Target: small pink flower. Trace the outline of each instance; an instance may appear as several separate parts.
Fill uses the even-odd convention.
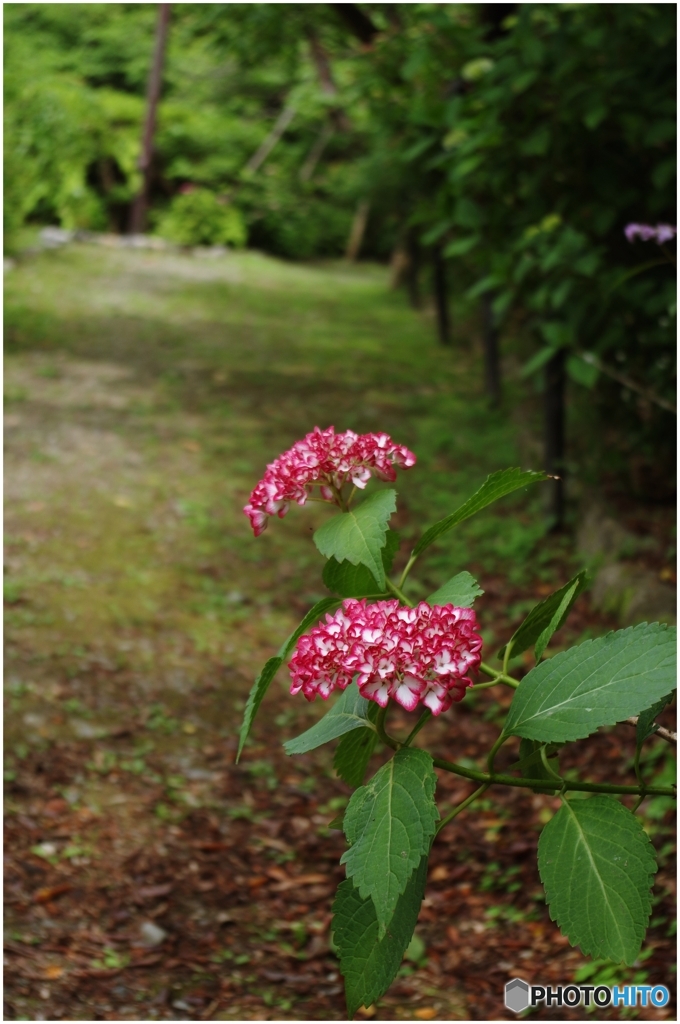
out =
[[[305,504],[313,487],[319,485],[321,500],[339,504],[339,493],[346,482],[363,490],[373,473],[381,480],[392,482],[396,480],[395,468],[408,469],[416,463],[416,456],[404,446],[395,444],[386,433],[357,435],[352,431],[336,434],[332,426],[323,431],[317,427],[267,467],[265,475],[252,492],[244,511],[249,518],[255,536],[259,536],[266,527],[269,516],[276,515],[282,518],[288,510],[290,502]]]
[[[355,676],[361,695],[385,707],[391,697],[411,712],[420,702],[436,716],[463,698],[466,687],[473,684],[468,674],[480,665],[482,643],[474,610],[451,605],[431,606],[423,601],[413,609],[402,607],[396,599],[367,604],[366,600],[346,599],[338,611],[300,638],[290,663],[293,695],[300,692],[311,702],[318,693],[324,700],[336,689],[345,689]]]

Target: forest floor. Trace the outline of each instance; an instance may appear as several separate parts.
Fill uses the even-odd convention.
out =
[[[324,707],[287,696],[284,673],[273,683],[240,765],[234,765],[236,734],[247,693],[257,671],[324,589],[310,532],[328,513],[317,505],[294,509],[255,541],[241,509],[267,463],[315,425],[385,431],[417,452],[419,465],[399,478],[400,567],[419,528],[452,510],[496,468],[541,463],[528,405],[522,421],[485,409],[474,324],[458,324],[454,351],[436,346],[431,320],[389,290],[383,267],[290,266],[251,252],[214,258],[75,245],[20,261],[6,279],[6,669],[5,673],[6,887],[5,1020],[346,1020],[339,964],[329,945],[331,908],[345,838],[327,827],[351,793],[333,774],[329,749],[289,759],[280,744],[318,719]],[[503,985],[515,975],[536,983],[674,983],[674,827],[669,800],[647,800],[642,819],[659,852],[652,923],[640,959],[631,969],[589,960],[560,936],[544,903],[536,866],[537,835],[556,809],[555,799],[519,790],[493,792],[445,829],[435,845],[417,935],[395,984],[360,1020],[515,1019],[503,1007]],[[459,529],[426,560],[409,593],[422,597],[463,567],[473,571],[486,593],[476,602],[488,649],[500,647],[532,604],[568,579],[577,564],[571,535],[547,536],[541,495],[513,496]],[[431,750],[476,764],[494,740],[506,695],[487,690],[470,696],[419,734]],[[635,733],[622,724],[574,746],[566,762],[599,780],[630,781]],[[550,649],[617,627],[617,622],[592,610],[586,593]],[[673,1006],[661,1010],[596,1010],[591,1018],[674,1019]],[[652,740],[646,771],[665,779],[673,774],[666,744]],[[441,779],[442,804],[460,800],[471,787],[449,774]],[[536,1019],[582,1019],[582,1011],[553,1008],[533,1014]],[[395,730],[409,726],[406,713],[394,716]]]

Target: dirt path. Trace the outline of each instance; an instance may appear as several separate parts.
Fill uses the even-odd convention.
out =
[[[479,396],[476,361],[463,351],[454,359],[432,346],[431,325],[386,291],[382,270],[290,267],[254,254],[215,260],[78,246],[19,265],[8,278],[6,398],[6,901],[6,1019],[344,1020],[341,980],[329,942],[330,909],[345,840],[327,826],[350,793],[334,775],[328,750],[290,761],[279,743],[317,718],[321,709],[285,697],[285,679],[276,682],[241,766],[234,767],[235,731],[253,674],[322,591],[310,531],[324,514],[313,507],[298,511],[255,543],[240,508],[266,462],[315,424],[385,430],[417,450],[431,483],[404,478],[399,528],[407,539],[419,513],[435,519],[491,470],[520,458],[518,439],[502,418],[489,416]],[[511,976],[565,983],[590,963],[558,935],[542,902],[534,859],[538,830],[551,814],[551,799],[517,792],[480,803],[480,816],[455,821],[437,845],[415,943],[394,987],[366,1016],[378,1019],[503,1019],[502,986]],[[531,569],[508,583],[503,569],[534,548],[543,531],[530,501],[512,529],[491,518],[426,564],[424,584],[441,582],[453,564],[485,566],[482,612],[490,644],[571,564],[567,542],[550,542]],[[672,825],[665,802],[650,802],[649,827],[663,856],[645,962],[611,977],[667,983],[672,959]],[[487,691],[432,727],[427,737],[444,753],[477,759],[495,734],[493,698]],[[592,775],[611,778],[633,750],[625,728],[598,736]],[[568,636],[613,624],[591,613],[585,601]],[[450,801],[466,795],[467,785],[447,777],[444,793]],[[671,1009],[641,1013],[648,1019],[672,1018]],[[592,976],[607,977],[608,965],[595,965]],[[562,1010],[541,1019],[572,1017]]]

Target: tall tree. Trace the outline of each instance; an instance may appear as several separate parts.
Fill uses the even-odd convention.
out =
[[[157,109],[161,93],[164,63],[171,5],[167,3],[158,5],[158,17],[153,57],[148,80],[146,113],[142,139],[141,152],[138,165],[142,175],[142,184],[132,206],[130,222],[130,233],[135,234],[143,233],[146,223],[153,161],[154,139],[157,116]]]

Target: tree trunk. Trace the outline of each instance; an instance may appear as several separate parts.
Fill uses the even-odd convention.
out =
[[[499,333],[493,309],[494,292],[485,292],[482,298],[484,363],[485,375],[485,387],[491,408],[497,408],[501,405],[502,393],[499,347]]]
[[[337,97],[338,91],[332,72],[330,59],[317,34],[310,28],[307,33],[309,39],[311,53],[317,70],[317,74],[323,91],[328,97]],[[329,116],[336,131],[343,132],[351,131],[351,124],[349,118],[340,107],[335,106],[329,109]]]
[[[357,260],[359,255],[367,223],[370,205],[367,201],[363,200],[359,202],[352,224],[345,254],[348,261],[353,262]]]
[[[309,39],[312,56],[316,66],[318,75],[323,91],[329,96],[337,96],[337,87],[333,78],[329,58],[316,33],[310,28],[307,33]]]
[[[405,284],[407,280],[410,260],[410,256],[403,240],[399,240],[392,252],[390,260],[390,290],[398,290]]]
[[[390,263],[390,289],[396,290],[402,287],[406,288],[410,304],[415,309],[419,309],[421,304],[419,284],[420,250],[416,233],[413,229],[408,228],[402,231],[393,251]]]
[[[421,249],[415,231],[409,230],[407,237],[407,249],[409,256],[406,281],[410,303],[413,309],[420,309],[421,305],[420,282]]]
[[[142,173],[142,185],[132,207],[130,223],[130,233],[139,234],[144,231],[148,206],[153,152],[153,141],[156,123],[156,114],[162,86],[162,77],[171,4],[159,4],[154,54],[148,81],[146,118],[143,132],[141,153],[138,165]]]
[[[434,293],[437,321],[438,337],[441,344],[446,345],[451,345],[450,322],[448,304],[446,272],[446,264],[440,247],[436,247],[433,251]]]
[[[557,530],[564,526],[565,431],[565,361],[566,353],[564,349],[559,349],[546,364],[544,405],[545,447],[545,466],[546,472],[559,478],[550,482],[549,503],[549,511],[553,522],[552,529]]]

